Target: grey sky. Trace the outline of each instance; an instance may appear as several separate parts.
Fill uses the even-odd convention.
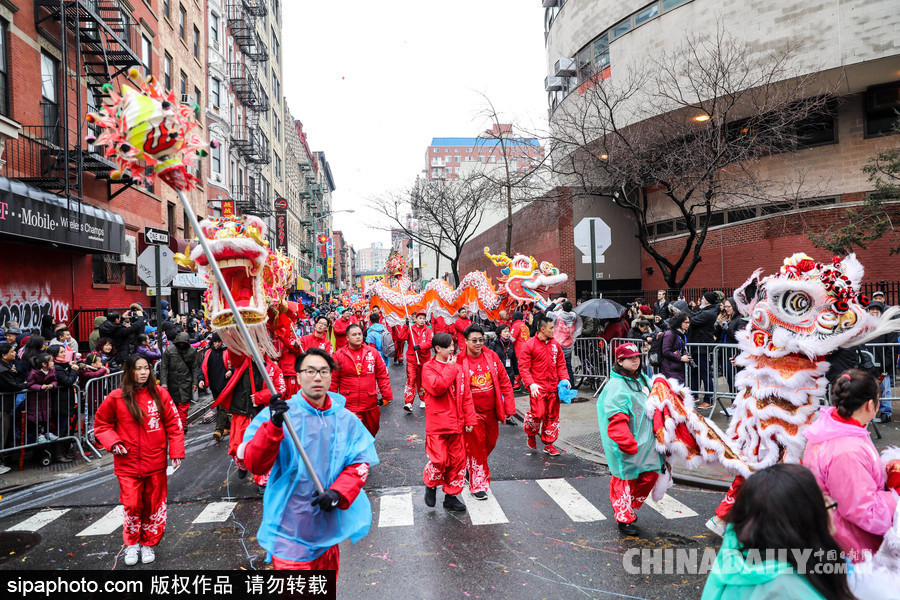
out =
[[[354,208],[355,214],[336,214],[334,224],[357,249],[379,240],[389,245],[389,234],[371,228],[379,216],[365,207],[369,198],[409,186],[424,166],[425,149],[433,136],[475,136],[489,125],[479,113],[484,109],[483,92],[509,121],[540,125],[546,118],[545,63],[543,36],[543,8],[538,0],[465,0],[454,2],[427,0],[397,0],[388,4],[362,0],[327,1],[285,0],[283,12],[283,66],[285,94],[294,117],[302,121],[312,149],[325,151],[335,178],[334,209]]]

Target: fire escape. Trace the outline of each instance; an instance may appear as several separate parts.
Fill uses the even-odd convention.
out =
[[[267,77],[268,49],[256,30],[257,19],[267,14],[266,0],[227,0],[227,25],[240,52],[228,66],[229,85],[239,103],[237,107],[238,118],[232,125],[232,145],[247,164],[247,182],[240,182],[231,193],[241,213],[262,216],[272,215],[272,199],[267,197],[262,185],[262,165],[271,162],[271,147],[259,123],[260,117],[270,109],[270,103],[260,77]]]
[[[105,93],[101,86],[113,82],[130,68],[141,63],[138,53],[133,48],[139,47],[140,39],[136,24],[121,0],[34,0],[34,16],[36,25],[57,38],[61,54],[61,62],[42,53],[42,123],[23,125],[23,133],[18,139],[7,142],[6,175],[80,203],[84,196],[83,172],[92,173],[96,178],[107,180],[109,200],[131,185],[131,180],[110,181],[109,174],[116,166],[103,156],[104,148],[87,143],[86,138],[91,130],[84,120],[85,113],[98,110]],[[118,191],[112,192],[112,185],[118,186]]]

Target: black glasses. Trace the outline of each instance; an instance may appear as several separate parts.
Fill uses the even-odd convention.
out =
[[[331,372],[331,368],[315,369],[311,368],[307,368],[300,371],[300,372],[313,379],[317,374],[324,378],[325,377],[329,376]]]

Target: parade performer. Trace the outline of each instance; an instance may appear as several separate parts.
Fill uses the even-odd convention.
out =
[[[626,535],[634,536],[638,534],[635,511],[641,507],[657,482],[664,462],[655,445],[652,422],[646,415],[646,404],[650,389],[650,380],[641,368],[641,354],[634,342],[618,345],[615,355],[616,363],[597,402],[598,421],[604,450],[612,477],[609,488],[610,498],[619,530]]]
[[[380,354],[374,347],[363,343],[361,326],[352,323],[347,330],[348,344],[335,353],[334,357],[337,367],[332,373],[330,391],[342,395],[346,399],[345,408],[356,414],[374,438],[379,429],[381,409],[378,407],[388,405],[393,399],[387,368]],[[377,398],[379,389],[381,393],[381,399]]]
[[[167,459],[171,459],[173,468],[178,468],[184,456],[184,435],[179,414],[168,392],[157,385],[148,360],[132,354],[125,362],[121,388],[110,393],[100,405],[95,416],[94,433],[98,441],[114,455],[114,472],[118,479],[124,516],[123,539],[125,547],[124,561],[127,566],[136,565],[139,557],[142,563],[152,563],[155,559],[154,547],[158,545],[165,531],[167,516],[166,502],[167,492]]]
[[[224,346],[219,334],[214,332],[211,337],[212,344],[204,353],[201,363],[202,378],[200,382],[200,387],[207,387],[213,395],[214,401],[221,394],[233,373],[230,357],[228,351]],[[214,441],[219,442],[230,430],[230,417],[228,411],[221,406],[216,406],[216,425],[213,434]]]
[[[523,428],[527,436],[527,444],[530,449],[536,449],[536,436],[540,435],[544,447],[543,452],[552,456],[557,456],[561,453],[554,445],[559,433],[559,419],[560,401],[557,389],[561,383],[566,387],[570,387],[562,348],[557,341],[553,339],[554,327],[552,320],[544,315],[538,315],[538,333],[523,345],[521,354],[517,351],[520,373],[523,383],[530,393],[530,409],[526,415]]]
[[[297,360],[303,349],[295,331],[293,324],[305,314],[299,303],[282,300],[275,308],[270,308],[270,313],[268,323],[276,352],[279,358],[278,364],[284,378],[286,390],[286,397],[292,397],[299,389],[295,366]]]
[[[472,325],[464,331],[465,347],[457,356],[457,362],[463,374],[465,394],[471,396],[476,418],[476,422],[472,430],[464,434],[467,456],[467,469],[469,473],[469,490],[477,500],[487,500],[491,479],[488,458],[495,447],[499,436],[499,423],[515,415],[516,411],[512,387],[502,362],[494,351],[484,347],[485,340],[483,327]]]
[[[402,335],[402,330],[406,325],[396,325],[390,327],[390,329],[395,348],[394,362],[398,365],[403,364],[404,346],[405,348],[406,339]]]
[[[425,396],[422,391],[422,374],[424,365],[430,360],[434,334],[426,325],[426,312],[422,310],[415,315],[415,325],[405,324],[402,339],[408,341],[406,360],[406,372],[407,376],[404,394],[404,410],[410,413],[417,393],[420,399],[420,407],[425,409]]]
[[[301,392],[291,399],[273,398],[271,405],[258,414],[247,430],[238,455],[253,473],[262,474],[271,471],[269,489],[263,499],[263,519],[257,534],[257,539],[276,569],[311,570],[339,570],[339,543],[348,538],[355,543],[367,534],[372,521],[371,504],[362,488],[366,481],[370,466],[378,463],[373,438],[356,416],[345,408],[344,396],[327,392],[337,364],[329,354],[313,347],[300,357],[298,368]],[[296,446],[286,439],[282,427],[285,415],[289,417],[316,473],[321,477],[325,491],[320,495],[299,457]]]
[[[812,424],[827,386],[825,375],[829,368],[828,355],[836,349],[857,346],[889,332],[900,330],[899,308],[892,308],[879,317],[869,314],[859,293],[864,270],[854,254],[844,258],[834,257],[831,263],[819,263],[801,252],[785,259],[778,273],[763,278],[759,269],[734,294],[738,310],[750,320],[745,329],[735,334],[741,351],[734,363],[743,369],[735,376],[735,387],[739,390],[734,402],[734,413],[726,434],[695,412],[691,392],[675,381],[658,376],[653,381],[648,408],[652,411],[658,450],[691,466],[706,462],[723,466],[735,476],[731,488],[707,526],[720,535],[724,532],[725,518],[733,505],[743,481],[753,473],[775,464],[800,462],[805,446],[804,430]]]
[[[456,319],[450,326],[450,332],[454,337],[458,348],[462,349],[465,345],[465,337],[464,333],[469,326],[472,325],[472,321],[468,317],[468,308],[463,307],[458,310]]]
[[[320,315],[315,318],[314,331],[300,339],[300,345],[304,351],[315,347],[332,354],[334,349],[328,335],[331,324],[330,320],[325,315]]]
[[[463,489],[466,466],[466,454],[464,434],[472,431],[477,421],[471,395],[464,393],[465,378],[453,353],[453,340],[449,334],[443,333],[434,336],[433,343],[436,353],[435,358],[427,363],[423,369],[423,386],[427,400],[425,409],[426,425],[426,451],[429,461],[424,468],[423,479],[426,487],[425,502],[428,507],[435,507],[437,486],[442,485],[445,495],[443,507],[451,511],[466,511],[465,505],[456,497]]]
[[[516,356],[518,356],[531,336],[529,324],[525,320],[524,314],[520,311],[515,311],[512,316],[511,335],[514,345]],[[513,383],[514,388],[519,388],[522,384],[520,375]]]
[[[341,313],[340,318],[334,321],[333,328],[335,339],[335,351],[339,350],[347,344],[346,332],[348,327],[356,321],[352,319],[352,314],[351,309],[347,308]]]

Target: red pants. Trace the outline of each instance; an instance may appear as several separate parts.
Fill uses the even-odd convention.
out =
[[[396,326],[391,328],[392,337],[394,342],[395,348],[395,358],[400,359],[404,356],[403,351],[406,344],[406,340],[398,338],[398,327]]]
[[[167,512],[166,500],[167,492],[167,476],[165,470],[145,477],[137,477],[118,475],[120,490],[120,502],[124,508],[123,542],[127,545],[157,546],[165,531]]]
[[[730,511],[733,507],[738,493],[741,486],[744,481],[744,477],[740,476],[736,476],[731,485],[725,497],[717,508],[715,513],[717,517],[724,518]]]
[[[409,404],[413,402],[417,392],[421,401],[424,401],[424,392],[422,386],[422,366],[417,364],[415,355],[411,355],[406,357],[406,367],[407,379],[404,394],[404,399],[405,403]]]
[[[636,518],[634,511],[642,506],[651,492],[659,476],[659,471],[643,472],[635,480],[623,480],[613,476],[610,483],[610,499],[614,512],[614,519],[620,523],[632,523]]]
[[[286,388],[286,391],[283,397],[287,400],[293,397],[300,389],[298,384],[296,375],[284,375],[284,380]]]
[[[232,414],[228,453],[235,461],[238,468],[247,470],[243,463],[237,459],[237,453],[238,447],[243,441],[244,433],[252,420],[249,416],[237,414]],[[254,482],[258,485],[266,485],[269,476],[269,472],[263,475],[253,475]]]
[[[188,428],[188,414],[190,406],[189,401],[188,403],[176,403],[175,405],[178,411],[181,421],[183,430],[186,432]]]
[[[499,423],[494,410],[489,413],[476,412],[477,420],[472,431],[464,433],[465,444],[467,453],[467,468],[469,472],[469,486],[472,493],[489,490],[490,484],[490,470],[488,464],[488,458],[495,447],[499,436]]]
[[[524,420],[523,428],[527,435],[532,436],[540,435],[543,444],[551,444],[556,441],[559,431],[560,400],[556,391],[546,392],[542,391],[530,397],[530,409]]]
[[[376,408],[365,411],[358,411],[360,412],[353,411],[373,437],[376,435],[380,427],[380,408],[376,406]]]
[[[275,570],[335,570],[336,577],[339,570],[339,546],[335,545],[330,548],[318,558],[310,561],[296,561],[285,559],[272,555],[272,562]]]
[[[464,483],[466,463],[466,453],[464,437],[462,433],[456,434],[426,434],[426,454],[429,459],[423,473],[423,480],[426,486],[434,488],[443,483],[443,490],[445,494],[452,495],[458,494],[462,491]]]

